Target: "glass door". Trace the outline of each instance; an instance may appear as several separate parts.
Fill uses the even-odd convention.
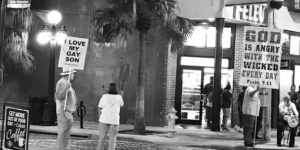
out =
[[[180,115],[181,124],[182,123],[201,124],[202,120],[202,111],[203,97],[202,98],[201,95],[202,81],[203,71],[198,69],[182,69],[182,75],[181,94]]]

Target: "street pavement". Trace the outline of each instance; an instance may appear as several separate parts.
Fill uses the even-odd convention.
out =
[[[205,150],[202,148],[192,148],[179,146],[175,146],[158,144],[142,141],[134,141],[122,138],[118,138],[117,141],[116,149],[119,150]],[[56,149],[56,141],[57,135],[41,134],[34,133],[30,133],[29,147],[27,148],[30,150],[51,150]],[[95,139],[82,138],[71,137],[68,149],[71,150],[96,150],[97,144],[97,140]],[[105,145],[107,148],[108,141],[106,141]]]
[[[168,127],[153,127],[147,126],[146,129],[149,133],[145,135],[135,135],[128,132],[133,130],[133,125],[128,125],[120,124],[117,145],[117,149],[123,150],[164,150],[193,150],[210,149],[233,150],[248,150],[250,149],[259,150],[263,149],[274,150],[291,149],[300,150],[300,136],[296,137],[294,149],[286,146],[278,147],[276,144],[276,129],[272,129],[270,141],[258,141],[254,148],[251,148],[243,146],[243,134],[230,127],[229,132],[214,132],[199,126],[176,126],[176,133],[174,137],[168,137]],[[79,122],[75,122],[72,129],[72,138],[70,141],[70,150],[76,150],[95,149],[98,137],[98,122],[84,122],[84,127],[82,130],[79,126]],[[30,142],[29,146],[32,146],[31,150],[39,150],[32,148],[38,146],[42,146],[40,150],[46,150],[51,147],[52,149],[56,147],[56,138],[48,139],[35,138],[30,138]],[[30,133],[57,134],[57,126],[44,126],[30,125]]]

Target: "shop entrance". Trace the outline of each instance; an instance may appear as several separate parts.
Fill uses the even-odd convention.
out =
[[[201,89],[203,88],[202,83],[203,85],[203,68],[195,67],[185,67],[180,70],[181,74],[181,78],[179,84],[180,86],[178,90],[180,99],[180,101],[177,101],[176,106],[176,110],[178,110],[179,120],[178,118],[179,123],[188,124],[196,124],[201,125],[202,121],[203,111],[203,96],[201,93]]]
[[[214,75],[214,69],[209,67],[186,66],[181,66],[179,77],[181,78],[177,78],[177,91],[176,89],[177,97],[175,103],[176,109],[178,112],[177,114],[179,118],[176,122],[178,124],[189,124],[202,125],[206,124],[205,117],[205,107],[206,102],[205,100],[205,96],[202,92],[204,86],[210,82],[210,77]],[[233,71],[229,69],[222,69],[221,87],[224,88],[228,82],[232,85]]]

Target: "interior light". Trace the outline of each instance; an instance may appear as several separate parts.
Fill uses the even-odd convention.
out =
[[[208,18],[209,23],[210,22],[214,22],[215,20],[215,18]]]

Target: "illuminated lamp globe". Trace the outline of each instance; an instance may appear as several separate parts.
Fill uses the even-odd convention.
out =
[[[50,12],[49,12],[47,16],[47,19],[49,23],[55,25],[59,23],[62,19],[62,16],[60,12],[55,10],[54,10]]]
[[[60,45],[62,45],[64,42],[67,36],[66,32],[62,31],[60,31],[55,34],[56,42]]]
[[[43,31],[41,32],[37,35],[37,39],[38,43],[42,44],[42,45],[46,44],[50,41],[51,35],[52,34],[48,31]]]

